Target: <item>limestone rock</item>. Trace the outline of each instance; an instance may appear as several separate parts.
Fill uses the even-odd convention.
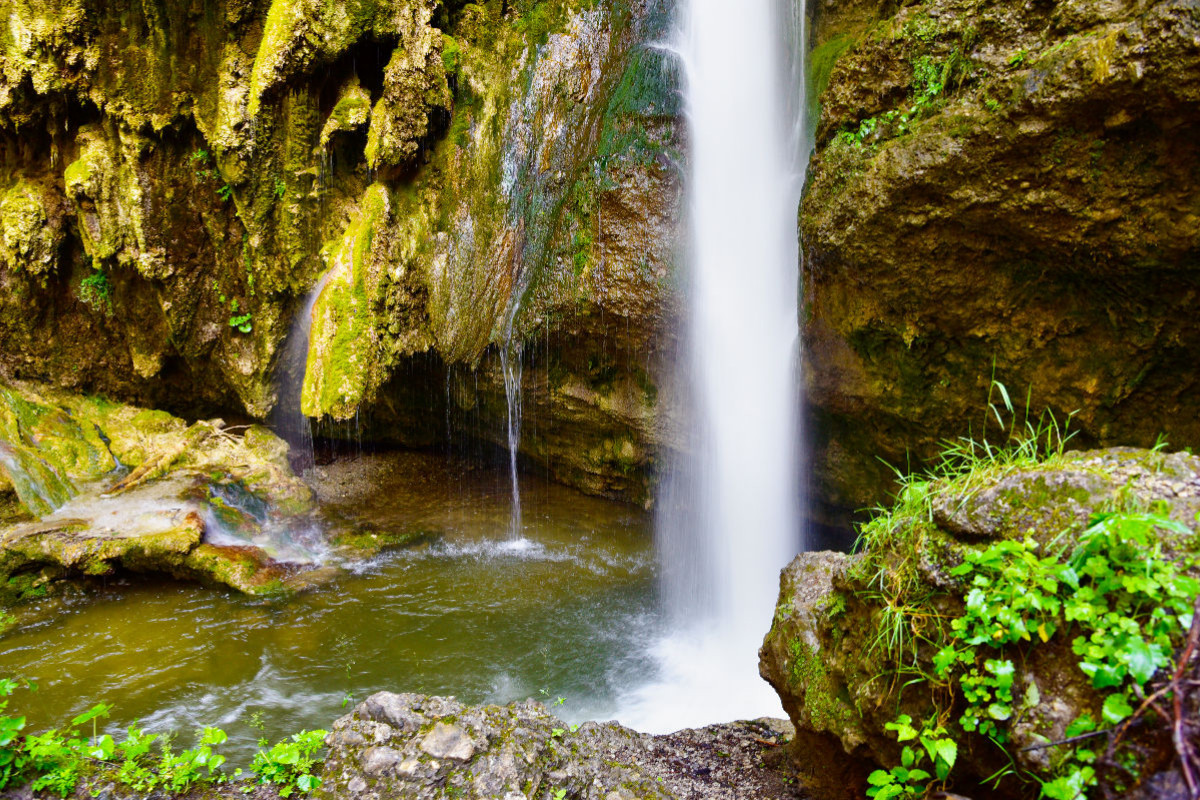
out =
[[[447,82],[442,50],[442,36],[439,31],[426,26],[402,33],[401,40],[385,70],[382,95],[372,111],[365,152],[369,168],[401,167],[412,163],[423,145],[430,141],[438,123],[448,119],[453,102]]]
[[[637,736],[612,724],[603,728],[590,723],[578,732],[570,732],[538,703],[528,702],[506,706],[467,707],[451,699],[385,692],[373,695],[348,715],[336,721],[326,741],[329,748],[320,795],[335,798],[351,792],[374,798],[431,798],[442,795],[448,787],[461,796],[471,798],[496,798],[509,795],[529,798],[548,796],[556,789],[564,788],[573,796],[597,799],[627,783],[637,787],[638,797],[668,797],[630,767],[602,763],[596,741],[608,737]]]
[[[202,15],[189,4],[116,0],[100,8],[73,0],[0,2],[7,33],[0,44],[0,163],[0,313],[0,377],[44,381],[145,406],[176,408],[191,418],[243,416],[264,420],[278,408],[298,416],[308,356],[285,355],[309,326],[293,319],[323,275],[331,275],[309,339],[319,390],[304,392],[311,413],[375,423],[361,434],[415,445],[444,440],[453,426],[487,441],[502,438],[505,415],[497,347],[523,350],[528,398],[524,455],[587,491],[646,501],[659,447],[676,442],[665,413],[673,389],[663,367],[673,359],[682,140],[675,69],[653,46],[670,28],[670,4],[662,0],[590,4],[548,0],[532,11],[520,5],[399,0],[228,2]]]
[[[24,269],[35,275],[42,275],[57,268],[59,251],[63,241],[61,199],[41,186],[24,181],[18,181],[0,196],[0,259],[8,263],[12,269]]]
[[[1176,447],[1200,445],[1195,364],[1200,348],[1200,326],[1189,310],[1200,288],[1197,153],[1188,144],[1200,129],[1200,21],[1190,0],[1120,3],[1056,2],[1027,7],[997,0],[943,0],[913,5],[854,0],[822,3],[817,14],[814,89],[821,90],[817,143],[800,218],[804,253],[805,382],[815,439],[814,492],[826,521],[844,523],[850,511],[883,502],[892,480],[887,464],[915,469],[937,457],[942,440],[961,435],[971,419],[974,437],[997,433],[995,420],[985,421],[992,377],[1006,384],[1021,416],[1027,389],[1031,392],[1031,418],[1050,408],[1090,446],[1152,445],[1161,433]]]
[[[1189,534],[1157,529],[1155,536],[1163,554],[1199,575],[1194,559],[1200,551],[1200,456],[1125,448],[1066,453],[1047,462],[1019,468],[994,467],[964,479],[942,479],[908,490],[921,492],[929,506],[914,502],[912,515],[893,518],[890,537],[883,537],[869,554],[804,553],[784,570],[775,618],[760,652],[760,672],[775,688],[798,731],[792,753],[801,771],[831,798],[862,797],[870,764],[899,764],[899,745],[885,726],[903,713],[919,721],[946,707],[945,689],[919,678],[911,681],[895,672],[901,660],[930,676],[936,647],[917,638],[924,619],[960,616],[967,588],[950,569],[963,562],[965,553],[1002,539],[1037,542],[1042,547],[1069,548],[1086,529],[1093,514],[1118,508],[1151,509],[1187,527]],[[1067,727],[1084,713],[1101,720],[1099,695],[1080,667],[1069,638],[1060,633],[1016,660],[1014,705],[1022,709],[1005,727],[1018,765],[1044,778],[1054,774],[1053,754],[1032,746],[1064,738]],[[959,768],[981,780],[1004,766],[999,748],[960,732]],[[898,616],[902,621],[901,639],[909,643],[899,655],[888,643]],[[910,581],[901,599],[892,596],[902,581]],[[917,607],[897,608],[906,598],[916,598]],[[951,696],[952,718],[962,699]]]
[[[763,766],[764,754],[791,729],[784,721],[763,720],[732,724],[656,737],[634,732],[617,724],[588,722],[576,727],[568,726],[531,700],[503,706],[469,706],[450,698],[379,692],[334,723],[325,743],[329,749],[317,798],[361,797],[370,800],[432,798],[450,796],[494,800],[501,798],[552,800],[560,793],[583,800],[617,800],[683,798],[702,800],[740,800],[745,797],[800,798],[793,781],[783,772]]]
[[[240,436],[229,434],[219,420],[188,424],[172,415],[22,384],[0,387],[0,470],[33,520],[0,525],[0,572],[8,585],[16,575],[50,568],[59,576],[104,576],[117,570],[161,573],[228,586],[248,594],[279,594],[312,578],[298,579],[297,570],[280,565],[258,534],[272,515],[286,519],[312,510],[312,491],[289,470],[286,445],[264,428],[253,426]],[[240,545],[209,541],[221,530],[246,537]]]

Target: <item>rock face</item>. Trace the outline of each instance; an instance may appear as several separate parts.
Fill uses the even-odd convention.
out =
[[[695,800],[738,800],[745,797],[795,799],[801,797],[786,770],[763,766],[763,758],[788,732],[786,722],[764,720],[720,726],[657,737],[637,733],[614,723],[589,723],[570,727],[532,700],[503,706],[468,706],[449,698],[379,692],[333,724],[326,741],[329,749],[317,798],[405,799],[462,797],[483,800],[553,800],[562,796],[590,800],[630,800],[646,798],[691,798]]]
[[[942,719],[958,720],[965,701],[947,682],[935,680],[936,622],[961,616],[969,585],[951,570],[972,554],[998,541],[1030,542],[1040,555],[1071,550],[1094,512],[1148,508],[1182,525],[1187,534],[1160,528],[1146,554],[1156,551],[1198,576],[1195,557],[1200,551],[1200,457],[1121,448],[1068,454],[1039,465],[1006,468],[998,465],[969,479],[942,479],[908,488],[914,494],[863,554],[804,553],[783,571],[775,620],[760,653],[760,673],[774,686],[797,730],[793,752],[803,777],[824,797],[861,797],[872,762],[888,767],[901,762],[896,735],[884,727],[903,712],[920,721],[939,713]],[[1064,738],[1067,726],[1085,713],[1103,720],[1101,697],[1081,667],[1071,641],[1077,632],[1062,630],[1025,650],[1019,644],[995,652],[995,658],[1015,658],[1013,707],[1022,711],[1000,722],[1018,766],[1044,780],[1057,774],[1059,753],[1040,746]],[[960,774],[980,780],[1004,766],[1002,751],[982,737],[958,730]],[[1140,752],[1148,787],[1163,779],[1150,774],[1170,767],[1159,740]],[[1024,791],[1015,783],[1002,788],[1001,796],[1020,796]],[[898,650],[888,642],[909,641]]]
[[[672,345],[674,244],[679,190],[676,76],[661,53],[644,45],[667,29],[666,2],[364,0],[349,5],[295,0],[202,3],[3,0],[0,42],[0,376],[43,381],[197,416],[236,413],[264,419],[278,406],[303,409],[331,420],[365,419],[370,433],[416,444],[445,439],[448,427],[472,441],[503,441],[506,415],[500,348],[526,390],[526,456],[587,490],[643,500],[661,433],[657,420],[661,357]],[[285,343],[297,310],[322,276],[307,354],[287,364]]]
[[[295,582],[297,569],[276,561],[266,531],[312,510],[312,491],[291,473],[287,459],[288,446],[262,426],[252,426],[238,436],[226,430],[220,419],[189,424],[164,412],[150,411],[26,385],[0,386],[0,602],[43,595],[47,584],[58,579],[109,575],[115,572],[155,572],[227,586],[251,595],[285,593]]]
[[[935,457],[939,440],[964,433],[964,420],[983,420],[992,377],[1022,397],[1031,388],[1033,411],[1078,412],[1072,423],[1086,443],[1151,445],[1162,432],[1176,446],[1200,444],[1195,385],[1200,329],[1190,309],[1200,288],[1200,157],[1191,145],[1200,130],[1200,18],[1189,0],[1083,3],[1065,0],[1021,5],[997,0],[934,0],[920,4],[827,0],[817,6],[812,90],[821,92],[817,144],[800,221],[805,253],[805,373],[815,441],[815,491],[827,521],[881,501],[891,476],[877,456],[901,468]]]

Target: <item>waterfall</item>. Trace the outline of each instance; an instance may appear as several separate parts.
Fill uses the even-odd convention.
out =
[[[664,596],[671,630],[652,650],[661,675],[627,700],[621,722],[654,732],[733,719],[780,714],[779,700],[757,673],[757,650],[772,620],[780,570],[799,548],[798,406],[799,263],[797,213],[803,177],[806,14],[801,0],[687,0],[676,46],[685,71],[691,159],[689,198],[689,311],[683,381],[690,388],[691,436],[686,457],[663,482],[658,521]]]
[[[512,322],[510,318],[506,342],[499,349],[506,401],[506,432],[511,482],[511,512],[509,538],[514,542],[523,540],[523,523],[518,468],[518,459],[522,414],[522,388],[521,384],[523,372],[522,349],[520,345],[512,343]]]
[[[292,465],[299,471],[312,467],[315,462],[314,446],[311,421],[302,411],[302,393],[306,375],[312,322],[312,315],[315,305],[331,275],[331,270],[325,272],[310,292],[293,320],[281,366],[282,374],[279,390],[280,399],[276,411],[276,430],[289,444],[292,449]]]

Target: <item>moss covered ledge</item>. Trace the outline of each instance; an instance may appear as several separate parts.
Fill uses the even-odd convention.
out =
[[[266,525],[308,514],[314,507],[312,491],[290,471],[287,445],[265,428],[228,429],[219,419],[190,424],[165,412],[147,410],[28,384],[0,385],[0,502],[6,510],[0,520],[0,603],[43,596],[57,581],[110,575],[118,572],[157,573],[229,587],[252,596],[287,593],[303,569],[276,561],[260,535]]]
[[[893,766],[923,764],[929,779],[913,789],[950,789],[972,797],[1097,798],[1110,791],[1132,798],[1158,797],[1181,778],[1167,720],[1149,713],[1135,719],[1139,696],[1161,689],[1173,674],[1200,590],[1200,456],[1130,448],[1032,455],[1032,450],[968,459],[929,479],[908,481],[894,505],[862,528],[859,554],[805,553],[783,572],[778,608],[760,654],[762,675],[776,688],[798,732],[793,756],[828,798],[857,797],[897,779]],[[954,755],[944,781],[905,731],[911,728],[928,741],[951,741]],[[1186,715],[1200,713],[1200,696],[1186,690],[1181,698]]]

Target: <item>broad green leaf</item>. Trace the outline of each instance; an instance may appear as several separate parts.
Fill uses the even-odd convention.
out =
[[[1126,643],[1125,660],[1128,666],[1130,674],[1139,685],[1144,685],[1158,669],[1160,658],[1159,650],[1156,646],[1148,644],[1140,638],[1134,637]]]
[[[890,772],[883,770],[874,770],[868,777],[868,783],[874,786],[884,786],[893,783],[893,778]]]
[[[1117,724],[1130,716],[1134,712],[1124,694],[1113,694],[1106,698],[1103,704],[1102,712],[1104,720],[1110,724]]]

